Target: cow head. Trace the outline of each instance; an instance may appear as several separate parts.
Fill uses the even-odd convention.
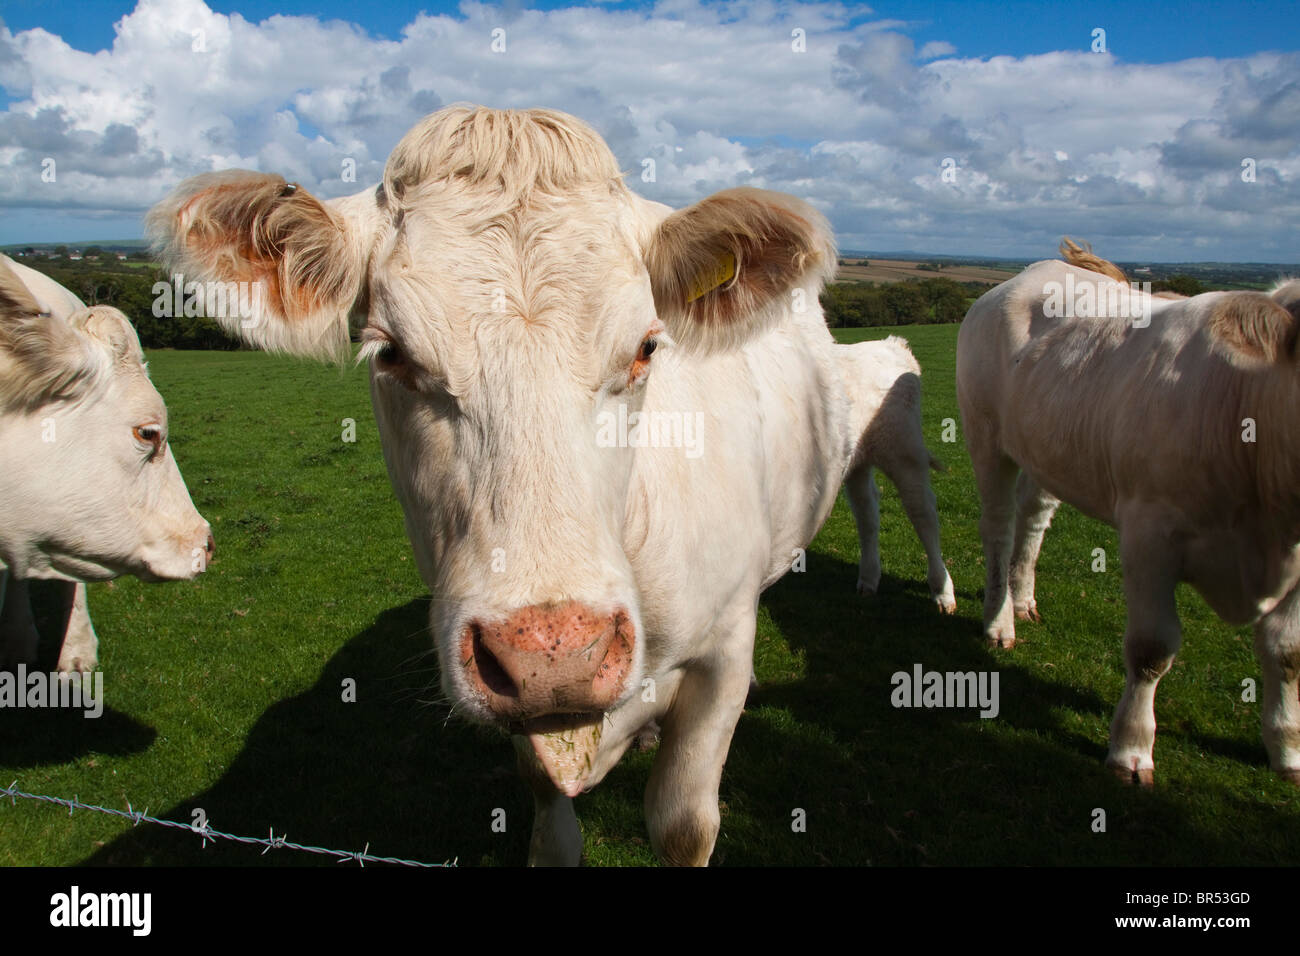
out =
[[[576,119],[553,112],[452,108],[427,117],[392,152],[378,188],[326,203],[276,176],[245,172],[210,174],[188,181],[150,214],[150,229],[165,258],[188,278],[265,283],[263,314],[224,324],[260,347],[322,357],[346,354],[350,315],[358,321],[386,461],[420,568],[434,595],[431,618],[446,693],[460,714],[530,733],[563,724],[593,725],[637,690],[646,652],[638,586],[623,536],[636,449],[600,447],[597,424],[621,404],[636,412],[654,387],[656,366],[730,350],[785,314],[793,287],[824,275],[835,263],[828,227],[818,213],[792,197],[754,189],[728,189],[677,213],[631,194],[603,140]],[[548,764],[556,783],[571,791],[576,785]]]
[[[147,580],[194,578],[205,567],[212,548],[209,526],[194,508],[168,444],[168,420],[164,402],[149,380],[136,332],[119,310],[102,306],[78,309],[65,317],[46,308],[4,262],[0,260],[0,454],[0,558],[18,577],[92,581],[131,573]]]

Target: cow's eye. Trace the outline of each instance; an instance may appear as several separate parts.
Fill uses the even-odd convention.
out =
[[[142,446],[151,447],[154,455],[160,450],[163,440],[161,427],[157,425],[138,425],[133,428],[133,436]]]
[[[632,387],[644,381],[648,375],[651,357],[658,348],[660,344],[659,338],[664,334],[661,327],[653,327],[639,345],[634,359],[627,373],[626,387]]]

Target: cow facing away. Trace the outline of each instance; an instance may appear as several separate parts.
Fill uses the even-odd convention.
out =
[[[873,595],[880,581],[878,491],[871,471],[876,467],[895,483],[903,507],[926,550],[928,565],[927,579],[932,599],[942,612],[952,614],[956,609],[953,585],[941,554],[937,508],[929,482],[928,469],[941,467],[925,447],[922,429],[921,369],[904,339],[893,335],[883,340],[836,347],[840,362],[845,365],[846,388],[851,387],[866,425],[846,478],[847,496],[856,521],[860,541],[859,594]]]
[[[1218,291],[1189,298],[1159,299],[1130,288],[1115,266],[1092,271],[1054,260],[1037,263],[978,299],[964,321],[958,339],[957,392],[982,505],[981,529],[987,570],[984,625],[990,644],[1012,647],[1017,619],[1038,619],[1033,577],[1044,533],[1061,499],[1118,529],[1127,609],[1124,650],[1128,682],[1111,726],[1107,763],[1121,778],[1149,785],[1154,779],[1155,690],[1181,644],[1174,586],[1184,580],[1229,624],[1253,623],[1262,676],[1262,735],[1274,770],[1300,784],[1300,481],[1300,358],[1297,354],[1300,282],[1284,283],[1272,294]]]
[[[212,549],[210,528],[194,508],[167,442],[168,424],[165,404],[149,380],[136,332],[119,310],[103,306],[85,307],[75,296],[42,274],[0,256],[0,665],[34,661],[37,637],[25,581],[50,578],[67,583],[62,593],[64,629],[59,665],[61,671],[89,671],[96,666],[97,642],[86,605],[84,582],[131,574],[150,581],[193,578],[204,568]]]
[[[192,280],[262,282],[261,313],[222,323],[256,345],[307,356],[347,357],[350,313],[358,316],[384,455],[422,575],[435,596],[429,615],[445,693],[457,714],[511,731],[536,804],[531,862],[577,864],[582,844],[571,798],[601,781],[642,729],[657,722],[663,735],[644,800],[652,846],[669,863],[706,864],[718,833],[720,773],[748,691],[759,593],[789,570],[827,515],[844,478],[857,514],[876,514],[867,451],[854,457],[883,396],[864,377],[866,347],[836,346],[819,311],[817,292],[837,264],[829,229],[817,211],[793,197],[755,189],[728,189],[677,212],[628,191],[610,151],[592,130],[564,113],[455,108],[426,117],[397,144],[378,188],[326,203],[276,176],[235,170],[190,179],[150,213],[149,227],[165,259]],[[921,499],[933,518],[924,445],[916,442]],[[935,573],[936,603],[951,601],[951,582]]]

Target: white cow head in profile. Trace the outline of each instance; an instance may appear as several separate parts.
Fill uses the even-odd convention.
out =
[[[799,278],[834,267],[829,231],[819,213],[792,197],[754,189],[728,189],[678,212],[631,194],[601,137],[572,117],[544,110],[506,111],[456,107],[423,119],[395,147],[378,188],[325,203],[274,175],[237,171],[192,178],[150,213],[150,231],[168,263],[194,280],[264,282],[266,310],[249,321],[227,318],[226,326],[260,347],[319,357],[347,356],[349,315],[359,319],[384,454],[423,576],[434,593],[431,617],[445,691],[461,714],[532,733],[557,722],[590,723],[634,694],[649,654],[641,610],[649,582],[635,580],[629,555],[640,543],[627,522],[636,449],[601,447],[597,439],[602,413],[640,410],[654,392],[655,366],[689,360],[707,377],[710,355],[735,348],[774,318]]]
[[[163,400],[149,380],[136,332],[119,309],[103,306],[85,307],[51,280],[0,258],[0,527],[0,564],[17,577],[86,581],[132,574],[147,580],[189,579],[203,570],[212,548],[210,528],[193,506],[167,441],[169,420]],[[21,268],[31,288],[18,275]]]

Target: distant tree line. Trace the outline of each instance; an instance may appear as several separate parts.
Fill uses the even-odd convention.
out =
[[[1168,278],[1154,281],[1151,287],[1151,292],[1170,291],[1187,296],[1197,296],[1208,289],[1196,278],[1186,275],[1175,275]]]
[[[120,262],[113,256],[99,262],[23,256],[20,261],[47,274],[89,304],[110,304],[122,310],[133,323],[145,348],[235,350],[241,343],[227,336],[214,320],[201,316],[155,315],[155,283],[168,283],[170,278],[153,264],[141,261],[148,253],[140,253]],[[937,276],[889,283],[847,282],[828,285],[819,297],[828,325],[834,328],[960,323],[972,301],[995,283],[961,282]],[[1206,290],[1200,281],[1188,275],[1176,275],[1153,282],[1152,291],[1170,290],[1193,296]]]
[[[868,283],[840,283],[827,286],[823,291],[820,299],[828,324],[832,327],[866,327],[926,324],[958,323],[962,320],[972,300],[991,288],[993,283],[969,282],[964,283],[945,278],[937,277],[882,284]]]
[[[234,350],[240,348],[239,342],[227,336],[214,320],[205,317],[177,315],[154,315],[155,283],[169,283],[169,277],[155,266],[117,262],[92,262],[24,257],[19,261],[44,273],[71,291],[88,305],[105,304],[119,308],[134,325],[143,347],[147,349],[168,348],[183,349]]]

